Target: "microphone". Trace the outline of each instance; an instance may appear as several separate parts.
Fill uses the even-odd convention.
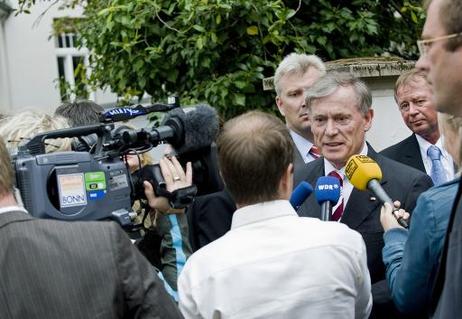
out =
[[[335,177],[331,176],[321,176],[317,181],[315,188],[315,194],[317,202],[321,205],[321,220],[326,221],[330,221],[330,216],[332,212],[332,208],[338,201],[340,197],[341,188],[339,179]]]
[[[298,209],[309,196],[312,192],[313,190],[312,186],[307,182],[305,181],[301,181],[293,191],[289,200],[292,206],[295,210],[299,210]]]
[[[171,110],[180,107],[176,104],[156,104],[145,106],[139,104],[134,107],[132,106],[112,108],[100,114],[100,121],[104,123],[112,122],[116,122],[129,120],[139,116],[146,115],[153,112],[163,112]]]
[[[198,150],[202,148],[210,146],[215,140],[219,130],[219,123],[217,111],[209,105],[203,104],[188,107],[188,111],[182,108],[176,108],[167,113],[162,125],[171,125],[175,119],[179,119],[182,123],[184,134],[181,140],[172,141],[171,143],[178,155]]]
[[[346,165],[345,174],[354,187],[360,190],[371,190],[382,203],[388,202],[394,209],[394,205],[392,200],[381,186],[380,181],[382,178],[382,172],[378,164],[371,158],[365,155],[352,155]],[[400,225],[406,228],[408,227],[408,223],[401,216],[397,220]]]
[[[147,144],[157,145],[160,142],[165,141],[171,144],[175,149],[178,156],[184,153],[196,151],[211,145],[215,140],[218,133],[219,125],[218,116],[215,109],[207,105],[198,105],[191,111],[185,112],[180,108],[176,108],[166,114],[161,126],[154,126],[151,128],[138,130],[129,128],[122,126],[113,132],[113,140],[116,140],[116,144],[110,147],[117,149],[120,147],[128,147],[133,148],[145,146]]]

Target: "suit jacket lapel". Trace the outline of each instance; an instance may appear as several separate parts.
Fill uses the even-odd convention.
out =
[[[403,150],[403,156],[407,158],[408,158],[408,163],[413,167],[425,173],[426,173],[425,167],[423,161],[420,151],[420,147],[417,140],[415,133],[408,138],[409,142]]]
[[[302,179],[310,183],[314,187],[315,187],[317,179],[322,176],[324,176],[324,162],[323,157],[320,158],[307,164],[306,169],[305,178]],[[302,205],[297,212],[299,216],[312,217],[321,218],[321,206],[317,203],[316,199],[315,194],[311,194],[308,198]]]

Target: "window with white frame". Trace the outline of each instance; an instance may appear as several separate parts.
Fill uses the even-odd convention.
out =
[[[73,32],[62,32],[55,35],[55,41],[58,69],[58,83],[62,102],[63,101],[72,101],[79,98],[91,98],[92,93],[89,93],[84,80],[89,76],[89,56],[87,48],[78,48],[77,41],[77,34]]]

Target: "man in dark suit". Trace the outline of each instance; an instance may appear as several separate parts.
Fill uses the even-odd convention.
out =
[[[437,111],[433,100],[433,96],[431,88],[425,78],[425,73],[417,69],[413,69],[402,74],[395,83],[395,100],[404,121],[413,134],[404,140],[383,150],[381,154],[402,163],[415,168],[431,176],[435,185],[438,185],[454,178],[454,164],[451,156],[444,147],[437,121]],[[439,150],[439,158],[433,159],[432,150]],[[437,173],[440,167],[442,174]]]
[[[4,143],[0,138],[0,268],[2,274],[0,281],[0,318],[6,318],[142,318],[182,318],[174,302],[166,292],[154,269],[131,242],[119,226],[113,222],[64,222],[52,220],[38,219],[31,217],[23,207],[19,207],[13,194],[13,174],[9,156]]]
[[[366,244],[369,271],[371,276],[372,288],[375,306],[373,310],[373,317],[393,318],[392,306],[385,279],[385,268],[382,260],[383,236],[383,230],[380,221],[380,203],[372,193],[355,190],[345,175],[345,164],[352,155],[357,154],[367,155],[377,161],[383,172],[382,186],[393,199],[401,201],[402,206],[410,212],[414,208],[418,195],[432,185],[431,179],[423,173],[377,154],[370,145],[366,143],[365,135],[372,125],[373,112],[371,108],[372,98],[370,92],[365,83],[349,74],[330,73],[318,80],[306,93],[307,104],[312,120],[311,128],[314,136],[315,144],[320,147],[323,157],[308,164],[306,180],[313,185],[320,176],[329,175],[339,177],[343,185],[341,198],[332,211],[331,220],[344,223],[361,234]],[[321,217],[321,209],[312,195],[301,207],[298,211],[299,216]]]
[[[417,68],[421,69],[427,74],[427,78],[432,87],[436,106],[439,111],[461,117],[462,113],[462,18],[462,4],[460,0],[434,0],[427,2],[427,17],[422,34],[423,40],[418,42],[420,57],[416,65]],[[431,308],[434,318],[458,318],[462,310],[462,205],[461,197],[462,188],[459,182],[459,187],[449,221],[445,242],[439,269],[436,277]]]
[[[291,53],[282,60],[275,72],[274,83],[276,94],[276,104],[281,114],[284,118],[295,146],[294,159],[294,188],[302,181],[306,170],[306,164],[316,159],[320,156],[319,150],[313,145],[313,136],[311,132],[309,119],[304,98],[304,90],[311,86],[318,78],[325,74],[326,68],[320,58],[314,55]],[[232,215],[236,208],[234,202],[225,189],[219,192],[197,197],[194,203],[188,210],[188,217],[190,229],[190,240],[194,251],[225,234],[230,229]]]
[[[291,53],[282,60],[275,72],[274,79],[274,85],[276,93],[276,104],[280,113],[284,118],[295,146],[294,163],[294,185],[296,186],[302,179],[305,163],[311,162],[319,157],[319,150],[313,145],[313,137],[310,127],[310,121],[307,110],[304,95],[304,91],[312,85],[323,75],[327,72],[324,64],[318,56],[311,55]]]

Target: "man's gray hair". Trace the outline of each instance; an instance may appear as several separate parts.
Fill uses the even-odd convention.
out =
[[[329,96],[335,92],[339,87],[352,87],[356,95],[358,104],[357,105],[360,112],[365,115],[371,107],[372,103],[372,98],[370,90],[364,82],[350,73],[329,72],[318,80],[315,84],[305,91],[306,106],[311,113],[311,105],[315,100]]]
[[[301,54],[295,53],[291,53],[284,58],[280,63],[276,70],[274,77],[274,84],[275,90],[278,96],[281,94],[281,90],[280,83],[281,78],[288,74],[295,74],[302,75],[310,68],[314,68],[320,71],[323,76],[326,72],[326,68],[323,62],[318,56],[314,55]]]

